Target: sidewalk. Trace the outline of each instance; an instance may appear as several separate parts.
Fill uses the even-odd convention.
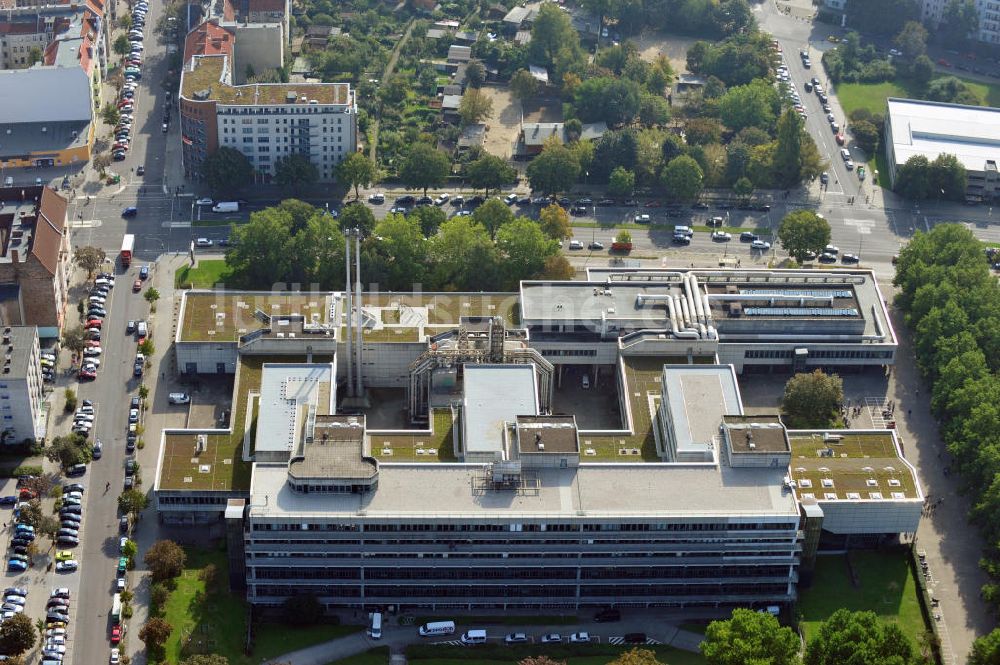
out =
[[[514,632],[524,632],[531,636],[538,636],[549,633],[559,633],[565,640],[572,632],[583,631],[602,636],[601,642],[606,641],[606,636],[619,637],[631,632],[643,632],[651,639],[658,643],[697,653],[704,636],[666,623],[658,617],[650,616],[609,624],[584,623],[572,626],[561,625],[551,626],[525,625],[495,625],[487,629],[491,639],[502,640],[503,635]],[[348,657],[363,653],[373,648],[388,646],[393,653],[402,652],[406,646],[413,644],[441,644],[457,642],[461,634],[428,640],[418,635],[416,626],[384,626],[382,640],[373,640],[363,631],[351,635],[286,654],[270,661],[265,665],[327,665]],[[474,661],[474,647],[470,647],[470,662]]]

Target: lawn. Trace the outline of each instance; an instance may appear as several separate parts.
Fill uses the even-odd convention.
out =
[[[887,97],[921,98],[917,91],[911,88],[909,82],[902,79],[897,79],[893,81],[875,84],[855,83],[842,83],[836,85],[836,93],[843,109],[848,116],[857,108],[868,108],[872,113],[885,114]],[[1000,86],[963,78],[958,76],[979,98],[982,104],[993,106],[1000,104]],[[940,78],[951,74],[940,74],[935,78]]]
[[[187,264],[175,273],[175,288],[212,288],[221,283],[225,282],[230,273],[225,261],[221,259],[211,260],[202,259],[197,262],[196,267],[192,268]]]
[[[407,656],[408,661],[417,665],[467,665],[471,662],[481,665],[512,665],[529,656],[548,655],[558,661],[564,661],[569,665],[605,665],[614,660],[627,648],[604,645],[574,645],[572,653],[582,654],[589,650],[596,652],[592,655],[568,655],[568,644],[561,647],[549,647],[533,646],[508,648],[499,645],[473,660],[469,658],[467,647],[442,647],[440,656],[421,653],[413,656],[408,649]],[[647,648],[654,651],[658,660],[665,665],[705,665],[705,660],[700,655],[680,650],[667,646],[652,646]],[[332,662],[327,665],[385,665],[388,661],[388,647],[379,647],[365,653]],[[497,657],[496,650],[508,651],[511,656]],[[462,652],[466,653],[464,657],[457,654]]]
[[[226,657],[231,665],[251,665],[296,650],[361,630],[363,626],[343,626],[325,625],[302,627],[292,627],[276,624],[261,624],[255,631],[255,648],[251,658],[244,655],[243,646],[245,642],[247,610],[242,599],[232,595],[227,591],[228,568],[224,550],[202,550],[186,549],[187,563],[164,607],[164,618],[174,627],[165,647],[165,663],[177,663],[181,660],[183,643],[188,642],[190,652],[216,653]],[[204,581],[200,579],[201,570],[213,563],[217,569],[217,590],[207,595]]]
[[[817,560],[816,573],[812,587],[801,591],[798,607],[802,617],[801,627],[806,640],[816,634],[819,624],[840,607],[854,611],[873,610],[884,620],[898,623],[902,630],[916,645],[918,637],[926,630],[917,595],[917,587],[904,551],[877,552],[857,551],[851,554],[859,585],[853,586],[844,556],[820,556]]]

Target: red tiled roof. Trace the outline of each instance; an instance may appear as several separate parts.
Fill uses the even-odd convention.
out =
[[[0,23],[0,34],[32,34],[38,31],[36,25],[30,23],[20,22],[14,23]]]
[[[43,63],[48,66],[54,65],[57,53],[60,45],[60,41],[52,41],[45,49],[43,56]]]
[[[233,41],[233,35],[213,22],[204,22],[189,33],[185,41],[184,62],[188,63],[194,55],[232,55]]]
[[[88,75],[92,75],[93,71],[93,58],[92,58],[94,47],[91,37],[87,35],[84,39],[78,55],[81,67]]]
[[[49,272],[54,275],[57,270],[59,257],[66,220],[68,202],[54,190],[48,187],[43,187],[32,247],[32,253]]]

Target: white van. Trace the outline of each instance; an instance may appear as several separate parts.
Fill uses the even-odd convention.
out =
[[[436,622],[432,622],[421,625],[418,630],[419,635],[424,636],[449,635],[455,633],[455,625],[454,621],[440,621]]]
[[[217,213],[236,212],[239,210],[239,203],[234,201],[221,201],[212,206],[212,211]]]
[[[368,634],[371,639],[376,640],[381,639],[382,635],[382,616],[381,612],[373,612],[370,616],[370,625],[368,630]]]
[[[461,639],[462,643],[467,645],[478,644],[485,644],[487,639],[487,634],[486,630],[480,629],[472,629],[462,634]]]

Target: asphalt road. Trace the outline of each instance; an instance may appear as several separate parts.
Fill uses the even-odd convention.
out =
[[[139,293],[132,293],[131,285],[138,273],[138,266],[134,263],[130,271],[119,275],[111,295],[109,315],[105,320],[102,331],[102,346],[105,350],[97,379],[79,384],[79,398],[93,400],[99,409],[95,430],[104,447],[102,458],[93,462],[89,467],[86,479],[88,490],[83,535],[76,554],[81,562],[80,598],[85,599],[85,604],[77,606],[73,662],[77,665],[88,665],[107,662],[110,648],[110,613],[119,549],[117,497],[123,489],[126,433],[130,397],[136,393],[140,382],[133,377],[133,363],[136,347],[134,336],[125,334],[126,320],[148,317],[148,305]],[[152,470],[146,470],[147,485],[152,483]],[[107,493],[104,488],[110,481],[111,487]]]

